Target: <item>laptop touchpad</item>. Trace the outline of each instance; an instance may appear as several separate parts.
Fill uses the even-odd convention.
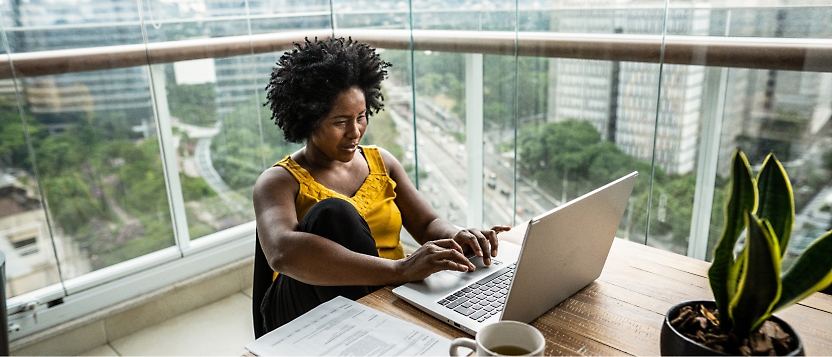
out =
[[[476,268],[476,270],[472,272],[464,272],[448,270],[442,271],[465,279],[479,278],[485,274],[489,274],[503,267],[503,264],[499,260],[493,259],[491,265],[487,266],[483,263],[483,258],[475,256],[469,256],[468,259],[473,263]]]

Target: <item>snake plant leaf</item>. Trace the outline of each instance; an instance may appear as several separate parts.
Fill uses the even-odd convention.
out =
[[[740,150],[735,150],[733,157],[733,162],[731,174],[731,180],[732,184],[730,194],[725,205],[725,222],[722,234],[715,246],[713,255],[714,259],[708,272],[709,282],[718,310],[722,312],[720,316],[720,325],[727,327],[732,326],[728,305],[735,293],[737,267],[735,267],[734,254],[733,250],[739,236],[745,226],[746,212],[753,212],[755,208],[757,199],[757,193],[750,166],[746,157]]]
[[[747,258],[747,254],[740,254],[736,257],[734,265],[729,269],[728,276],[726,283],[726,286],[729,292],[733,292],[729,296],[729,301],[734,298],[734,296],[737,290],[740,279],[743,275],[744,270],[746,266]],[[729,318],[732,318],[730,308],[727,312]]]
[[[803,251],[792,266],[782,275],[782,295],[772,311],[776,311],[794,304],[815,292],[823,289],[832,282],[832,246],[832,230],[817,239]]]
[[[771,316],[772,309],[780,297],[781,293],[780,267],[781,262],[779,245],[770,222],[758,218],[752,213],[748,212],[748,227],[745,247],[742,254],[746,255],[746,264],[741,275],[737,292],[729,306],[734,324],[734,331],[740,336],[744,336],[758,328],[767,319]]]
[[[794,223],[795,212],[793,191],[787,173],[779,161],[773,154],[769,154],[764,161],[762,168],[757,178],[758,200],[758,206],[755,214],[761,219],[766,219],[770,222],[781,247],[781,254],[785,254]]]

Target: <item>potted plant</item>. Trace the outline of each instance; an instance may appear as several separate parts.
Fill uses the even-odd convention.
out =
[[[788,325],[773,314],[828,286],[832,280],[832,231],[826,232],[803,251],[788,270],[781,272],[781,264],[794,223],[794,207],[792,186],[783,167],[773,154],[768,154],[756,179],[752,175],[752,170],[744,154],[738,149],[733,156],[730,192],[725,205],[725,225],[721,236],[714,249],[712,264],[707,274],[714,300],[685,302],[671,308],[666,315],[661,334],[661,355],[750,355],[754,354],[803,355],[803,347],[798,335]],[[744,247],[735,255],[735,246],[744,232]]]

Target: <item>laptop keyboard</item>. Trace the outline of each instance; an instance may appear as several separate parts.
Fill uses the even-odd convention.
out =
[[[445,297],[437,303],[475,320],[481,322],[499,313],[504,307],[509,285],[515,270],[516,262],[506,267],[504,272],[494,274],[486,278],[473,283]]]

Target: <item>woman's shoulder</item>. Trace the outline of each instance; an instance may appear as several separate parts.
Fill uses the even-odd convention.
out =
[[[292,191],[296,191],[299,184],[297,180],[291,172],[291,167],[298,165],[292,158],[293,155],[288,155],[261,173],[255,183],[254,188],[254,194],[270,192],[287,188],[287,187],[292,188]]]
[[[265,187],[284,186],[293,182],[297,185],[297,182],[290,172],[284,167],[276,165],[263,171],[258,178],[254,187],[256,193],[259,187]]]

